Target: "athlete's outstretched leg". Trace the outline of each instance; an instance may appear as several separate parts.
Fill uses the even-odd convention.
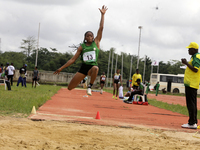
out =
[[[104,85],[102,82],[100,85],[101,89],[100,94],[104,93],[103,92],[103,89]]]
[[[91,78],[90,82],[88,86],[87,93],[88,95],[92,95],[91,90],[91,88],[97,76],[99,70],[98,66],[94,66],[88,71],[88,75],[92,77]]]
[[[79,83],[84,79],[86,75],[85,75],[81,73],[77,72],[74,76],[70,82],[68,86],[68,90],[71,90],[78,86]]]
[[[119,87],[119,83],[117,84],[116,85],[116,95],[115,99],[117,99]]]
[[[88,75],[92,77],[91,78],[90,83],[93,84],[97,76],[99,70],[98,66],[94,66],[88,71]]]
[[[113,83],[113,98],[115,98],[115,95],[116,83]]]

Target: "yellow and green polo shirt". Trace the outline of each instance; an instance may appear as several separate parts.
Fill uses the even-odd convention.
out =
[[[141,74],[139,74],[135,73],[132,77],[132,86],[135,85],[135,86],[139,86],[136,81],[138,80],[136,79],[140,79],[142,84],[142,78]]]
[[[192,88],[199,89],[200,75],[199,66],[200,68],[200,53],[195,53],[197,54],[194,54],[191,58],[189,62],[190,65],[194,66],[194,68],[198,69],[198,72],[194,72],[188,67],[186,68],[184,78],[184,85],[187,86],[191,87]]]

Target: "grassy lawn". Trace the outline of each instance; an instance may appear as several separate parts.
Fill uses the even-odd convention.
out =
[[[15,81],[14,84],[11,88],[11,91],[5,90],[5,88],[2,84],[0,87],[0,114],[3,115],[7,115],[11,116],[13,115],[22,117],[26,117],[30,114],[33,107],[34,105],[36,108],[36,109],[40,107],[42,105],[54,95],[61,87],[61,86],[46,85],[42,85],[35,87],[37,88],[32,88],[32,86],[31,84],[27,84],[27,88],[21,86],[17,87]]]
[[[150,105],[160,108],[172,111],[173,112],[175,112],[188,116],[188,111],[186,106],[182,106],[178,104],[174,105],[176,104],[169,104],[165,102],[158,101],[154,99],[150,99],[147,101],[151,104]],[[198,110],[197,113],[197,118],[200,119],[200,110]]]

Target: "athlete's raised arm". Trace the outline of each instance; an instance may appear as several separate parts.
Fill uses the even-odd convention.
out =
[[[108,8],[104,5],[103,5],[101,10],[99,7],[100,13],[101,11],[101,16],[100,25],[98,30],[97,35],[95,38],[95,42],[98,48],[100,48],[100,43],[102,36],[104,24],[104,16]]]

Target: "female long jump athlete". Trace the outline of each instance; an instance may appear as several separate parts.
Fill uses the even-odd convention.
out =
[[[68,90],[71,90],[75,88],[87,75],[91,76],[90,84],[88,85],[87,92],[88,95],[92,95],[91,90],[91,88],[97,76],[99,70],[97,62],[98,58],[99,51],[100,47],[100,41],[101,41],[104,24],[104,16],[107,10],[107,7],[103,5],[101,9],[99,8],[101,15],[100,25],[98,30],[97,35],[94,39],[94,37],[93,33],[91,31],[87,31],[84,36],[84,40],[80,47],[77,50],[76,54],[65,64],[53,73],[55,74],[59,74],[64,68],[68,67],[75,62],[80,55],[81,55],[82,65],[80,69],[75,75],[70,82],[68,86]]]

